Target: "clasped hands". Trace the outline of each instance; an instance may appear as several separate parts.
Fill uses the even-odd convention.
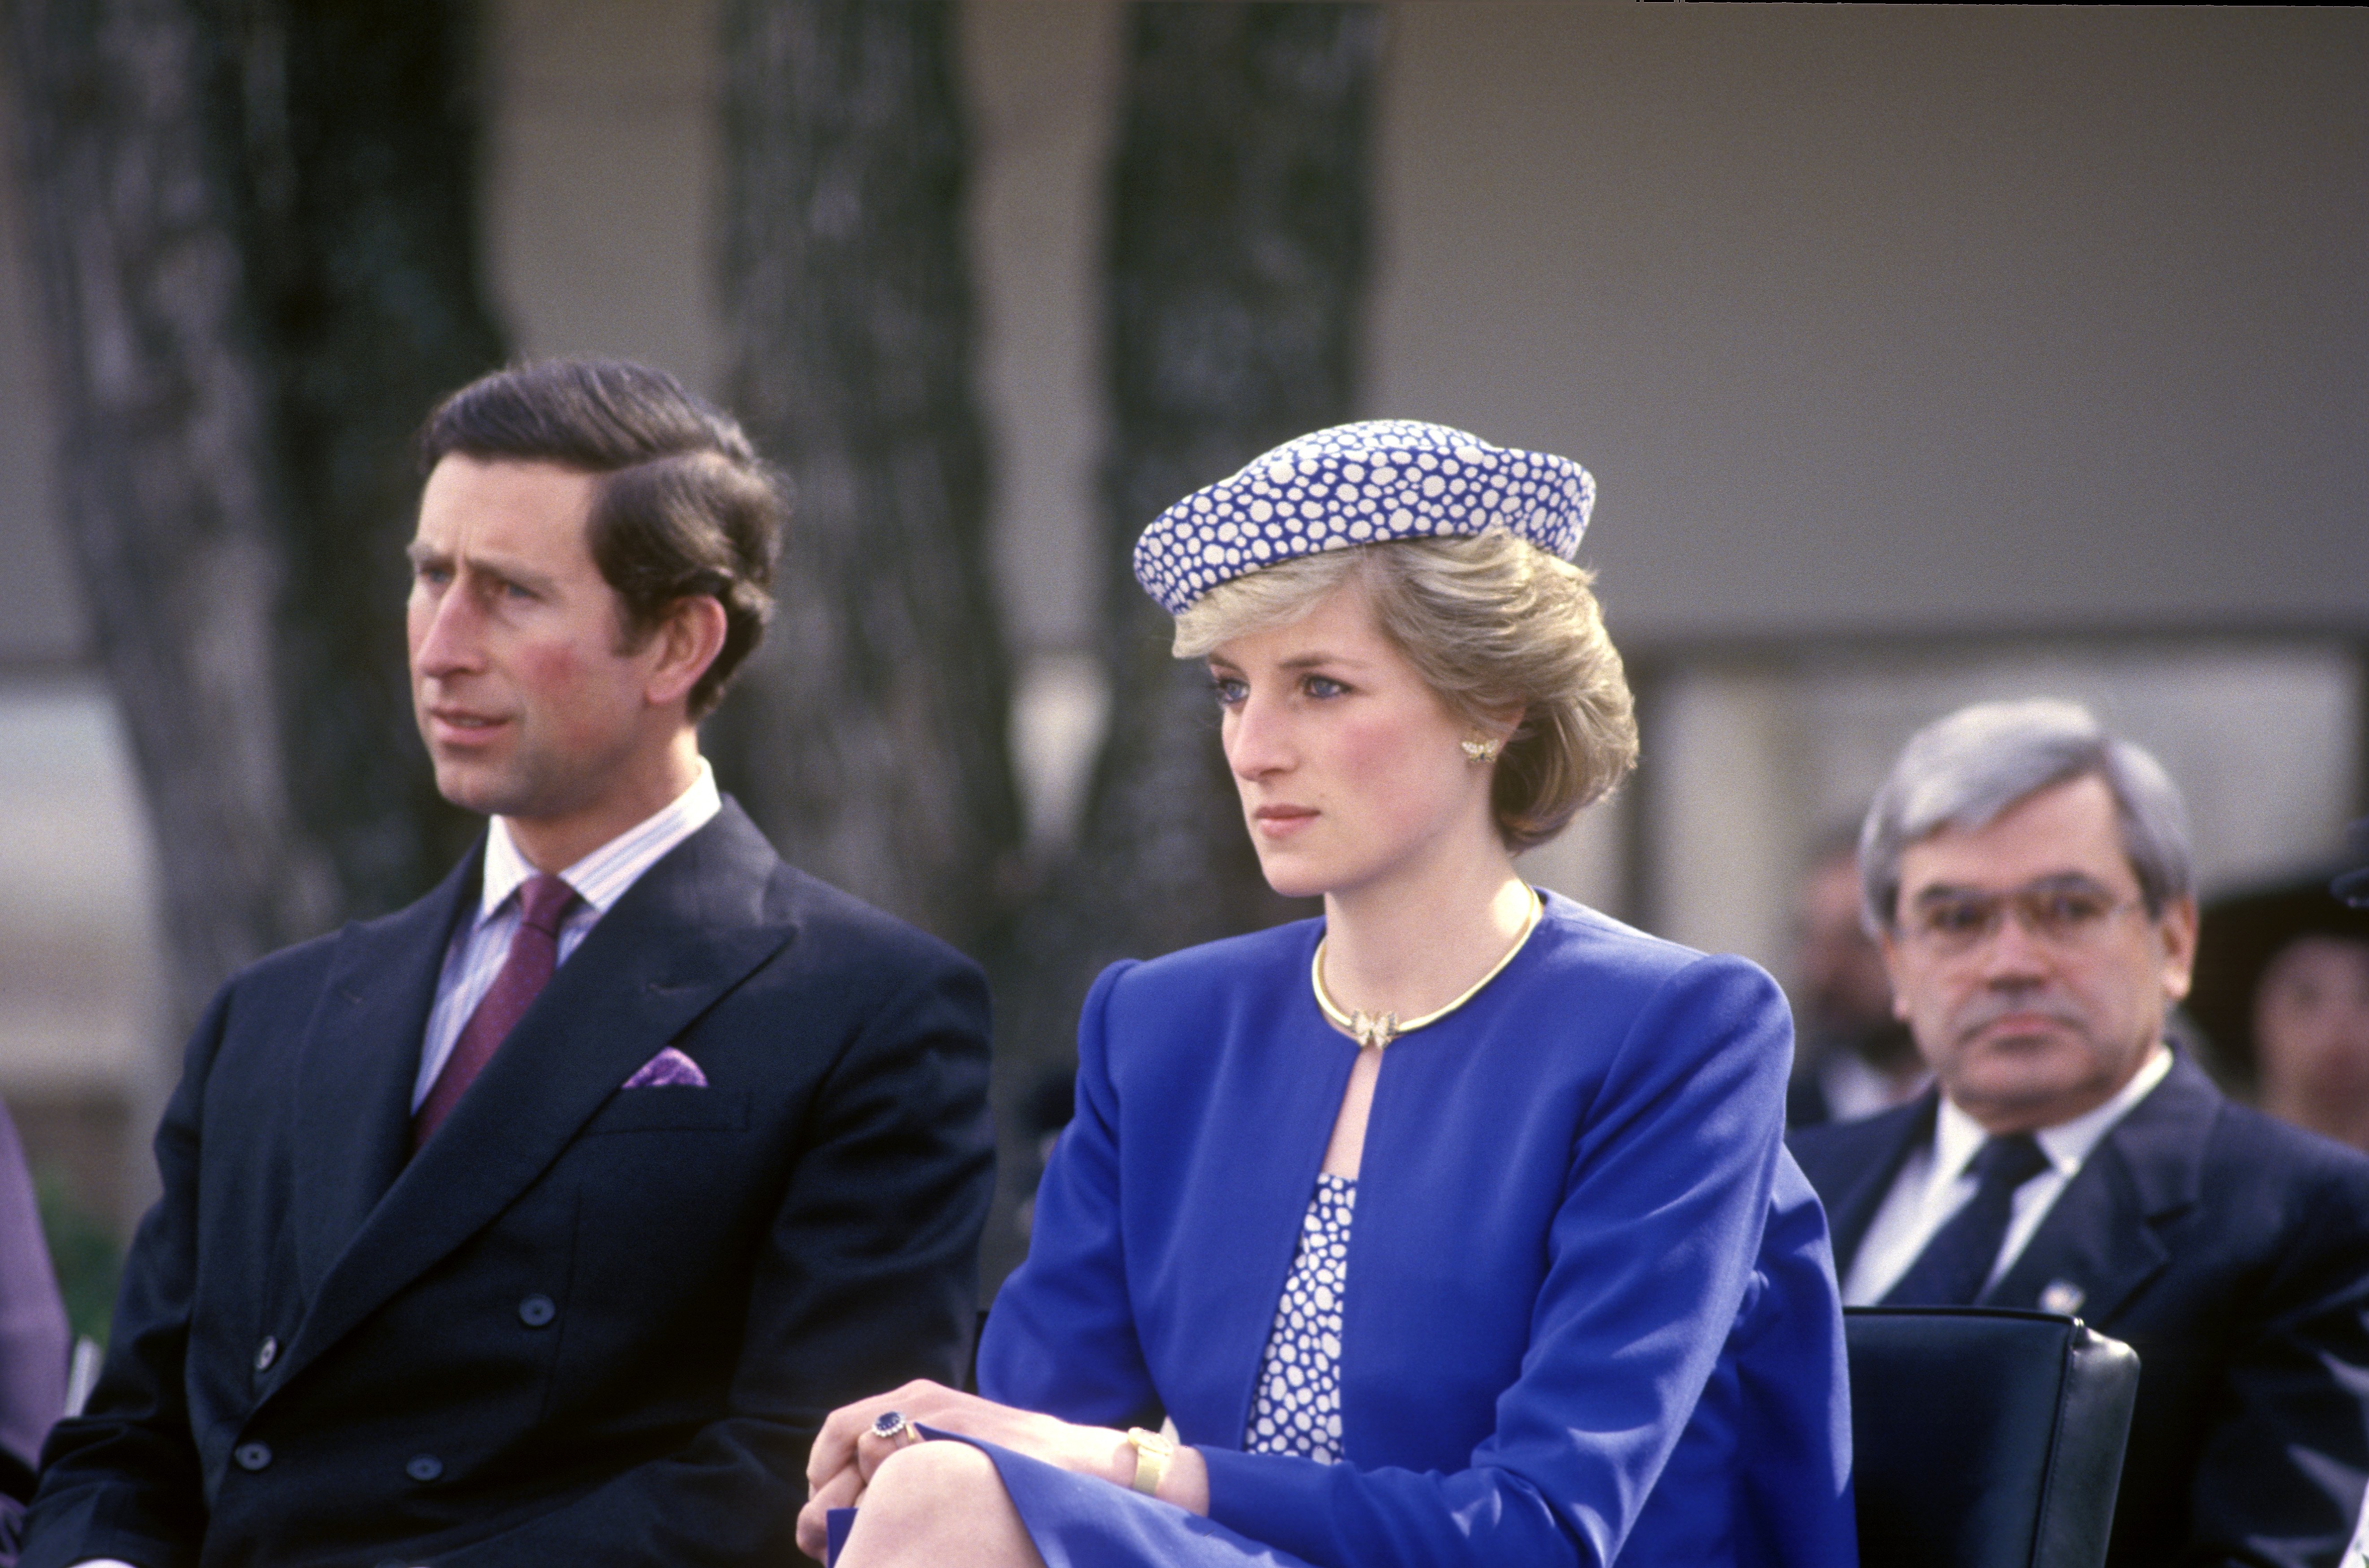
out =
[[[999,1403],[925,1379],[833,1411],[813,1443],[807,1467],[809,1499],[797,1518],[797,1544],[809,1556],[821,1560],[827,1545],[826,1515],[830,1509],[857,1506],[876,1473],[904,1445],[874,1433],[874,1424],[885,1412],[901,1413],[908,1424],[978,1439],[1077,1473],[1099,1477],[1123,1488],[1132,1484],[1137,1462],[1136,1451],[1124,1434],[1108,1427],[1077,1425]],[[1207,1510],[1207,1475],[1196,1452],[1182,1448],[1161,1488],[1161,1497],[1198,1513]]]

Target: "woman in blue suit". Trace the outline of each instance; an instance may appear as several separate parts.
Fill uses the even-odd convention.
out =
[[[1169,509],[1138,544],[1137,575],[1178,621],[1178,656],[1207,658],[1250,834],[1278,892],[1324,897],[1324,917],[1105,971],[1083,1007],[1076,1112],[1039,1187],[1030,1256],[1001,1290],[979,1352],[981,1398],[921,1383],[835,1413],[814,1448],[801,1542],[819,1555],[827,1512],[860,1500],[844,1568],[893,1564],[1804,1564],[1854,1562],[1842,1330],[1823,1215],[1780,1141],[1791,1024],[1778,989],[1752,965],[1669,945],[1519,879],[1511,856],[1552,836],[1633,762],[1631,697],[1575,551],[1593,486],[1567,459],[1496,448],[1443,427],[1380,420],[1305,436]],[[1166,1413],[1181,1442],[1125,1425]]]

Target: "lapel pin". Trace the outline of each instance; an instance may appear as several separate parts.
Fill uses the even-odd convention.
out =
[[[2068,1280],[2055,1279],[2047,1284],[2040,1293],[2037,1303],[2042,1310],[2068,1315],[2076,1314],[2086,1299],[2086,1292],[2081,1287]]]

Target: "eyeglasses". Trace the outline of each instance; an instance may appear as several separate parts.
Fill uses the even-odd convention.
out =
[[[1908,938],[1940,956],[1956,956],[1970,953],[1994,938],[2010,910],[2024,931],[2037,941],[2059,949],[2075,950],[2099,944],[2114,918],[2139,905],[2139,899],[2117,899],[2111,892],[2091,883],[2045,881],[2006,892],[1933,890],[1918,897],[1906,921]]]

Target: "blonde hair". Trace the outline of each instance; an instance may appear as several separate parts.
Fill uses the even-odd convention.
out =
[[[1177,617],[1173,652],[1180,658],[1198,658],[1240,636],[1289,624],[1353,578],[1367,588],[1378,627],[1453,715],[1477,727],[1494,728],[1517,708],[1522,715],[1495,765],[1491,804],[1501,839],[1516,852],[1552,840],[1582,808],[1612,790],[1634,765],[1639,747],[1632,702],[1619,655],[1607,634],[1590,575],[1499,528],[1477,535],[1403,539],[1322,551],[1257,570],[1216,586]]]

